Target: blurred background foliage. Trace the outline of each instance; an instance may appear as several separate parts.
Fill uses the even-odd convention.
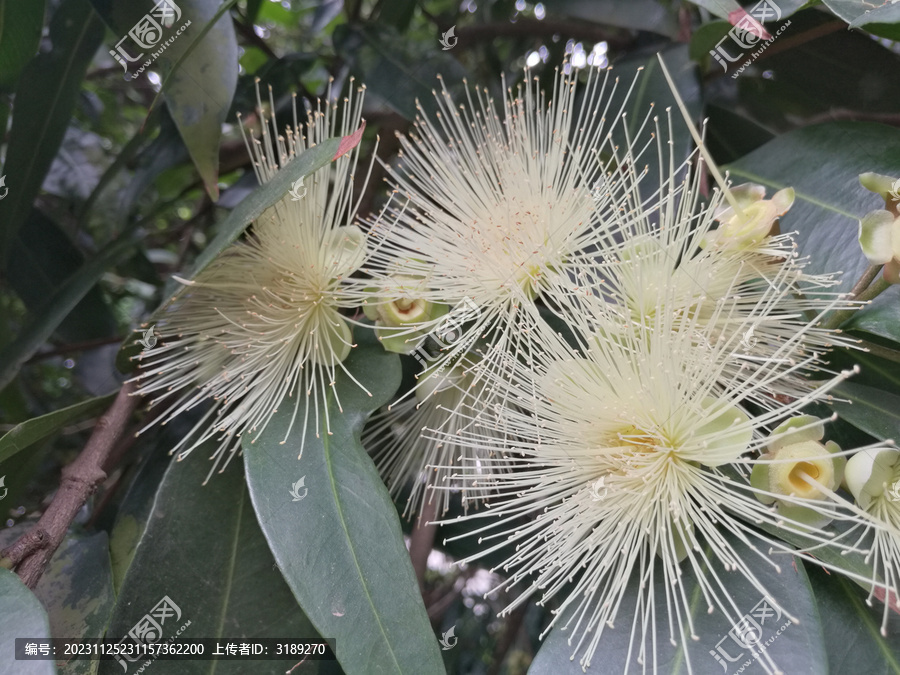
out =
[[[802,254],[813,256],[815,271],[845,271],[849,288],[866,264],[856,244],[856,219],[881,204],[858,185],[857,174],[869,170],[900,176],[900,3],[856,0],[779,0],[780,17],[765,25],[772,34],[788,20],[791,25],[748,67],[733,77],[749,53],[725,70],[709,53],[727,37],[737,4],[731,0],[548,0],[540,3],[510,0],[177,0],[188,29],[140,77],[125,73],[109,52],[153,3],[147,0],[0,0],[0,195],[0,354],[0,494],[0,548],[10,543],[46,505],[59,484],[59,469],[74,458],[124,377],[115,367],[118,348],[162,301],[169,276],[189,269],[227,214],[257,186],[236,121],[239,112],[250,127],[257,126],[255,83],[271,88],[280,120],[289,124],[288,104],[293,93],[310,106],[317,96],[346,91],[354,79],[367,87],[363,152],[389,162],[400,147],[394,134],[409,132],[418,104],[429,111],[438,74],[451,92],[463,91],[463,81],[486,87],[496,97],[519,79],[524,65],[551,87],[556,68],[613,68],[625,79],[646,68],[631,105],[639,122],[651,101],[660,115],[673,102],[654,57],[662,52],[696,121],[707,119],[706,136],[716,161],[730,168],[736,180],[798,188],[798,204],[785,219],[781,230],[797,229]],[[118,621],[116,593],[131,590],[150,604],[163,594],[188,596],[190,580],[174,578],[138,593],[168,560],[218,570],[240,549],[241,575],[215,580],[216,593],[230,593],[224,635],[314,634],[308,620],[296,607],[251,515],[242,522],[244,486],[239,469],[200,490],[201,473],[171,475],[166,450],[184,429],[167,428],[120,444],[108,479],[83,510],[37,591],[55,635],[98,636]],[[455,626],[458,647],[442,652],[448,673],[525,673],[540,645],[538,635],[550,620],[548,610],[529,603],[502,619],[496,613],[512,599],[506,592],[484,599],[494,575],[482,566],[451,567],[473,541],[431,553],[423,596],[435,635]],[[900,436],[897,364],[900,318],[897,287],[846,326],[873,347],[869,355],[834,354],[838,368],[861,362],[863,373],[849,388],[835,433],[848,444]],[[377,164],[362,200],[361,213],[378,208],[384,198],[384,169]],[[59,587],[79,587],[92,602],[74,625],[60,622],[78,601]],[[152,514],[192,513],[194,519],[160,534],[153,529]],[[269,613],[246,609],[260,596],[274,599]],[[95,666],[72,663],[59,672],[94,672]],[[675,142],[687,152],[690,138],[680,133]],[[154,556],[137,544],[153,540]]]

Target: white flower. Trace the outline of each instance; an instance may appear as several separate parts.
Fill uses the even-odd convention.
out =
[[[631,216],[601,243],[602,263],[581,269],[579,293],[566,293],[560,288],[556,293],[571,314],[587,315],[595,330],[614,335],[625,324],[651,325],[661,313],[669,318],[657,323],[664,330],[671,330],[683,319],[689,317],[698,346],[723,357],[723,377],[733,377],[751,362],[782,363],[783,375],[754,391],[756,402],[769,408],[777,404],[777,397],[800,397],[816,385],[808,376],[823,369],[820,357],[835,345],[853,346],[855,341],[817,325],[826,313],[838,308],[853,308],[857,305],[831,290],[840,282],[831,275],[811,275],[805,272],[807,260],[798,258],[791,234],[764,236],[754,224],[752,237],[741,231],[728,238],[729,226],[715,227],[720,218],[737,219],[732,207],[723,207],[724,195],[716,190],[706,206],[699,203],[701,166],[678,182],[675,172],[655,196],[643,202],[634,201],[636,190],[627,186],[638,178],[607,180],[604,189],[610,203]],[[769,230],[788,201],[784,190],[771,202],[762,199],[761,186],[741,186],[736,200],[749,209],[744,217],[766,222],[761,229]]]
[[[524,334],[516,325],[523,313],[535,311],[534,298],[555,289],[549,279],[563,277],[591,259],[588,251],[600,232],[619,223],[602,219],[590,191],[598,174],[616,161],[638,161],[644,148],[638,142],[620,150],[609,136],[614,129],[625,135],[623,113],[631,88],[613,105],[613,93],[624,88],[615,77],[590,71],[585,86],[577,86],[577,73],[570,77],[557,72],[552,95],[546,96],[527,69],[525,81],[505,99],[500,113],[486,90],[467,90],[467,104],[457,104],[442,83],[435,118],[422,113],[415,124],[418,137],[401,137],[400,167],[390,169],[391,181],[408,203],[392,206],[393,224],[372,229],[381,242],[369,270],[384,290],[379,303],[392,302],[398,277],[428,280],[428,287],[416,289],[416,296],[399,294],[404,306],[418,300],[468,309],[465,319],[453,310],[440,318],[394,329],[394,334],[416,342],[427,332],[453,333],[455,339],[438,343],[445,363],[470,348],[478,338],[487,337],[501,352],[517,350]],[[485,360],[482,367],[488,370],[497,364]]]
[[[678,320],[659,314],[644,326],[628,323],[615,337],[591,333],[593,323],[577,315],[572,318],[577,334],[586,336],[577,352],[553,334],[542,334],[531,359],[517,359],[507,379],[491,378],[489,384],[511,402],[499,419],[507,434],[495,442],[479,431],[463,432],[457,442],[481,453],[520,458],[488,462],[487,467],[511,463],[489,476],[502,498],[486,512],[467,516],[491,521],[469,533],[488,543],[478,556],[513,543],[516,549],[501,567],[512,575],[501,586],[525,585],[524,592],[506,611],[538,594],[541,603],[556,595],[571,582],[558,613],[572,616],[570,642],[584,667],[590,665],[602,633],[612,629],[622,603],[629,581],[642,580],[631,630],[631,655],[648,668],[657,641],[655,615],[690,617],[689,598],[682,586],[682,566],[691,566],[710,611],[719,610],[731,621],[741,614],[728,593],[728,579],[720,570],[737,571],[765,597],[773,597],[754,576],[752,564],[767,563],[777,568],[769,549],[787,550],[788,546],[753,529],[753,523],[777,526],[842,549],[853,548],[812,526],[785,520],[776,511],[758,502],[743,467],[754,464],[753,454],[779,438],[764,433],[812,401],[824,399],[846,373],[778,409],[753,415],[741,407],[774,378],[783,377],[781,365],[765,360],[747,362],[739,377],[725,377],[723,346],[698,349],[689,317]],[[784,495],[787,503],[811,508],[829,518],[853,519],[851,505],[844,503]],[[688,647],[693,630],[688,620],[669,623],[668,640],[681,640],[691,669]],[[729,532],[754,550],[754,562],[740,558],[724,534]],[[652,578],[655,559],[661,560],[666,595],[658,597]],[[472,472],[465,466],[459,470],[459,484],[464,485]]]
[[[206,440],[216,437],[220,441],[211,471],[235,454],[243,432],[261,432],[279,406],[288,406],[294,411],[292,422],[319,430],[329,428],[328,407],[322,404],[327,393],[332,392],[335,375],[353,346],[351,327],[341,311],[361,304],[365,296],[362,281],[349,278],[367,258],[367,238],[353,222],[357,206],[352,201],[354,178],[359,149],[306,177],[304,199],[294,200],[289,193],[262,214],[245,240],[229,247],[192,282],[181,300],[158,322],[165,342],[142,356],[139,393],[151,397],[151,405],[169,404],[159,421],[164,423],[206,401],[214,404],[186,438],[173,451],[181,458]],[[332,136],[349,134],[360,125],[363,91],[345,102],[342,116],[335,103],[326,102],[307,114],[306,135],[291,127],[279,136],[273,117],[269,121],[259,105],[263,136],[248,143],[258,181],[265,183],[296,155]]]

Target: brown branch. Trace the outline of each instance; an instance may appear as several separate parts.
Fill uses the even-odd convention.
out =
[[[519,633],[530,605],[529,603],[523,603],[509,614],[507,619],[501,636],[496,643],[492,658],[492,663],[486,675],[499,675],[504,661],[509,651],[515,643],[515,641]]]
[[[70,525],[83,505],[107,476],[102,467],[140,401],[139,396],[133,396],[134,385],[126,382],[108,410],[99,420],[89,440],[75,461],[63,468],[60,486],[52,501],[33,528],[0,554],[4,567],[14,569],[29,588],[34,588],[39,580],[49,561],[65,537]]]

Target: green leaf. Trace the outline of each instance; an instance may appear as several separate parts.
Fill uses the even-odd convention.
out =
[[[339,370],[335,388],[344,412],[339,411],[333,394],[328,394],[327,404],[331,433],[310,423],[301,459],[297,459],[303,432],[299,419],[287,435],[295,405],[285,400],[262,434],[251,442],[248,435],[243,436],[243,452],[253,504],[270,547],[291,588],[307,615],[323,636],[337,638],[337,659],[349,673],[406,673],[421,675],[444,672],[437,642],[432,632],[403,539],[396,509],[371,460],[360,443],[360,431],[371,412],[389,401],[401,380],[399,357],[385,352],[369,334],[365,342],[357,334],[358,344],[343,366],[372,393],[371,398]],[[325,425],[321,401],[319,426]],[[291,492],[306,495],[297,501]],[[302,478],[303,487],[294,488]]]
[[[86,0],[65,0],[54,13],[49,29],[52,49],[35,57],[24,69],[15,93],[15,108],[4,167],[1,173],[6,175],[6,182],[9,192],[0,203],[0,260],[7,260],[16,234],[31,210],[33,202],[61,143],[73,112],[83,77],[102,40],[103,25]]]
[[[850,382],[844,382],[833,390],[834,396],[849,399],[850,403],[836,400],[830,404],[840,416],[867,433],[880,440],[894,439],[900,442],[900,395],[876,388]]]
[[[755,616],[764,643],[774,638],[765,651],[783,673],[817,675],[828,672],[822,630],[810,582],[802,565],[795,565],[787,558],[780,560],[780,573],[760,560],[747,546],[728,536],[738,555],[786,612],[800,620],[789,625],[776,638],[775,634],[789,619],[785,614],[766,616],[762,622]],[[700,640],[692,641],[688,635],[689,653],[683,651],[677,625],[678,618],[674,617],[677,648],[669,642],[669,619],[664,601],[665,593],[661,564],[657,561],[655,580],[657,644],[653,645],[648,635],[647,667],[649,671],[677,675],[688,673],[720,673],[721,665],[709,652],[718,653],[728,664],[727,673],[737,671],[745,663],[750,662],[742,673],[760,673],[764,671],[748,648],[743,648],[728,634],[740,616],[729,620],[718,610],[708,614],[707,605],[690,565],[682,564],[682,576],[694,631]],[[637,582],[633,579],[624,597],[613,628],[605,626],[591,667],[605,673],[642,672],[636,654],[641,635],[642,617],[634,615],[638,599]],[[571,630],[562,629],[569,616],[563,615],[547,636],[530,669],[530,673],[583,674],[578,658],[571,660],[578,637],[569,645]],[[760,613],[756,606],[764,599],[740,572],[725,572],[717,564],[716,571],[727,590],[727,597],[717,589],[724,602],[733,601],[741,614]],[[637,627],[632,645],[632,628],[635,621]],[[721,655],[720,646],[729,656]],[[774,615],[779,610],[769,607]]]
[[[824,4],[835,14],[849,24],[849,28],[860,28],[878,36],[894,40],[900,39],[900,8],[893,3],[884,2],[880,5],[866,0],[824,0]]]
[[[47,609],[53,638],[103,638],[116,599],[112,585],[107,535],[103,531],[90,536],[74,535],[68,536],[55,554],[35,589],[35,594]],[[64,675],[93,675],[98,662],[84,659],[75,659],[60,667],[59,672]]]
[[[23,67],[37,52],[44,20],[44,0],[32,0],[26,3],[19,0],[0,0],[0,90],[11,88],[15,83]],[[7,129],[3,124],[2,129]]]
[[[889,617],[887,637],[880,634],[883,605],[877,602],[873,608],[866,604],[867,594],[845,578],[833,574],[829,575],[814,566],[808,566],[808,572],[816,590],[816,600],[822,621],[830,673],[900,674],[900,623],[894,613]]]
[[[4,388],[16,375],[21,367],[40,347],[52,334],[57,327],[96,283],[108,269],[125,260],[132,254],[139,237],[133,233],[127,233],[110,243],[100,252],[66,280],[21,332],[17,338],[0,353],[0,389]]]
[[[367,96],[388,106],[407,120],[413,120],[417,115],[416,101],[432,117],[437,110],[433,92],[441,86],[437,76],[441,75],[453,94],[456,90],[455,84],[466,78],[466,72],[462,65],[447,52],[425,43],[411,39],[390,26],[381,24],[371,24],[361,28],[342,25],[335,32],[334,40],[337,51],[352,67],[353,71],[367,87]]]
[[[84,257],[59,225],[36,209],[32,209],[23,226],[16,235],[11,254],[6,264],[6,276],[10,285],[31,312],[39,310],[45,302],[83,263]],[[101,290],[95,285],[59,325],[55,331],[60,338],[70,343],[81,342],[115,335],[117,327],[112,312],[104,300]]]
[[[222,124],[226,121],[237,82],[238,68],[238,51],[231,16],[227,12],[215,21],[205,34],[208,26],[222,6],[221,0],[183,0],[177,3],[182,15],[171,26],[163,29],[161,37],[148,49],[143,49],[127,37],[129,31],[155,4],[149,0],[127,3],[91,0],[98,12],[117,36],[116,43],[124,37],[122,48],[133,58],[139,59],[128,68],[132,77],[146,77],[146,70],[139,72],[140,67],[161,70],[167,106],[204,184],[213,199],[218,199],[218,155]],[[179,63],[180,58],[189,52],[189,56]]]
[[[226,120],[237,85],[238,71],[238,49],[231,16],[227,11],[220,18],[216,18],[218,12],[233,4],[233,0],[222,5],[221,0],[184,0],[180,4],[183,9],[182,21],[191,21],[191,26],[163,52],[158,60],[165,74],[163,85],[167,105],[209,194],[214,200],[218,199],[219,145],[222,125]]]
[[[844,272],[839,291],[848,292],[869,264],[858,245],[858,219],[870,211],[883,207],[884,202],[858,184],[858,174],[868,171],[900,176],[900,156],[892,149],[900,145],[900,129],[872,123],[836,122],[809,127],[783,134],[747,156],[727,167],[736,183],[753,182],[767,186],[768,194],[790,185],[796,190],[796,202],[781,220],[781,232],[795,231],[800,254],[810,258],[807,270],[811,273]],[[844,326],[900,341],[900,286],[893,286],[874,300],[871,306],[857,312]]]
[[[255,518],[240,466],[237,462],[202,486],[210,467],[203,448],[181,462],[171,461],[156,496],[146,528],[141,532],[121,587],[107,634],[110,640],[124,635],[165,596],[178,607],[178,613],[161,623],[163,640],[172,636],[183,627],[184,638],[319,638],[317,633],[298,607],[274,563]],[[297,663],[296,659],[280,661],[169,661],[158,667],[161,672],[183,675],[240,675],[253,672],[284,672]],[[319,661],[305,663],[311,673],[335,672],[335,663]],[[122,674],[122,668],[116,661],[102,661],[98,675]]]
[[[13,572],[0,567],[0,634],[3,638],[0,642],[0,675],[52,675],[57,672],[53,660],[15,660],[15,637],[32,638],[50,638],[50,628],[47,614],[36,597]]]
[[[246,229],[248,225],[287,193],[295,181],[310,174],[326,165],[335,158],[339,150],[344,150],[346,139],[331,138],[318,145],[307,150],[287,164],[268,182],[260,186],[238,204],[218,227],[218,234],[197,258],[188,278],[194,278]],[[160,316],[167,306],[183,292],[183,287],[174,288],[168,287],[169,299],[154,313],[154,317]]]
[[[0,463],[19,452],[53,435],[63,427],[105,411],[115,396],[115,393],[104,396],[92,398],[18,424],[0,438]]]

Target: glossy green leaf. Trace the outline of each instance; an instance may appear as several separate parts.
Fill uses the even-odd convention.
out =
[[[884,675],[900,675],[900,622],[896,614],[890,614],[886,637],[880,634],[883,606],[877,602],[871,607],[866,604],[867,594],[843,577],[828,574],[813,566],[809,566],[808,573],[816,589],[816,600],[822,621],[830,673],[860,673]]]
[[[0,641],[0,675],[52,675],[57,672],[53,660],[15,660],[15,638],[50,638],[50,626],[46,611],[35,596],[13,572],[0,567],[0,633],[3,637]]]
[[[0,437],[0,462],[56,433],[63,427],[103,412],[109,406],[116,394],[112,394],[104,396],[92,398],[81,402],[26,421],[19,424]]]
[[[900,8],[890,1],[879,4],[865,0],[823,0],[824,4],[835,14],[849,24],[850,28],[858,28],[882,37],[894,40],[900,39]]]
[[[44,20],[44,0],[32,0],[26,3],[19,0],[0,0],[0,91],[12,87],[15,83],[23,67],[37,52]],[[0,129],[6,129],[4,124]]]
[[[669,641],[669,627],[661,567],[658,561],[654,591],[657,599],[656,616],[657,641],[655,646],[648,641],[647,671],[668,674],[736,672],[746,662],[744,673],[755,675],[766,672],[749,649],[740,645],[729,633],[741,616],[752,614],[763,643],[769,643],[763,654],[770,656],[783,673],[817,675],[828,672],[822,630],[810,582],[802,565],[793,565],[788,558],[780,559],[780,573],[764,563],[744,545],[729,537],[738,554],[785,612],[770,606],[767,611],[761,603],[765,598],[738,572],[724,572],[718,565],[715,572],[721,578],[729,596],[724,601],[732,600],[740,612],[730,620],[718,610],[710,613],[690,566],[682,563],[682,579],[689,602],[691,619],[698,641],[687,637],[688,653],[684,652],[678,632],[675,647]],[[636,654],[642,628],[641,613],[635,619],[635,609],[638,598],[637,583],[633,580],[623,600],[613,628],[605,626],[592,665],[605,673],[642,672]],[[536,674],[584,675],[577,657],[570,661],[577,641],[567,644],[572,632],[563,628],[568,617],[564,615],[545,639],[528,673]],[[710,652],[719,656],[727,664],[726,671]],[[635,621],[637,634],[632,645],[632,628]],[[790,620],[788,614],[799,620],[784,627]]]
[[[858,245],[858,219],[870,211],[883,207],[883,200],[864,189],[858,182],[858,174],[868,171],[900,176],[900,155],[892,149],[900,145],[900,129],[872,123],[838,122],[809,127],[784,134],[728,167],[735,183],[752,182],[766,185],[770,193],[791,185],[796,191],[796,202],[781,220],[781,232],[795,231],[800,254],[810,258],[807,270],[812,273],[844,272],[840,291],[848,291],[869,264]],[[894,286],[873,301],[872,305],[857,312],[844,326],[900,341],[900,286]]]
[[[369,396],[339,370],[335,389],[344,412],[338,410],[334,394],[329,394],[327,402],[331,433],[310,423],[301,459],[297,459],[303,432],[300,420],[287,433],[294,410],[293,402],[285,400],[263,433],[252,443],[247,433],[243,438],[243,451],[253,505],[270,547],[291,588],[309,618],[324,636],[337,638],[337,658],[348,673],[404,673],[426,675],[444,672],[437,643],[431,629],[403,539],[396,509],[371,460],[360,443],[360,433],[369,414],[389,401],[401,380],[399,357],[385,352],[371,336],[357,334],[358,345],[343,366],[373,394]],[[320,427],[325,422],[320,402]]]
[[[50,23],[50,37],[53,47],[49,52],[38,55],[23,70],[15,93],[15,107],[5,162],[0,174],[4,174],[9,192],[0,203],[0,260],[7,260],[16,234],[30,212],[45,176],[58,150],[73,112],[83,77],[103,38],[103,26],[87,0],[65,0],[57,9]]]
[[[203,448],[181,462],[171,461],[156,495],[146,528],[140,531],[107,632],[107,639],[119,639],[166,596],[179,610],[161,624],[163,640],[181,630],[184,638],[315,638],[319,636],[298,607],[275,565],[255,518],[240,465],[236,462],[202,486],[210,468]],[[198,661],[169,661],[155,667],[169,675],[240,675],[258,672],[284,672],[296,664],[296,659],[259,662],[210,660]],[[335,672],[334,663],[319,661],[306,663],[310,673]],[[103,661],[98,671],[100,675],[122,674],[122,667],[115,661]]]
[[[182,15],[171,26],[165,29],[151,48],[140,51],[138,46],[128,38],[121,44],[128,54],[139,59],[128,67],[129,77],[143,78],[147,76],[142,67],[161,71],[165,88],[165,100],[174,121],[208,192],[215,200],[218,196],[218,156],[221,128],[226,119],[236,87],[238,70],[238,50],[231,17],[227,12],[216,21],[205,35],[200,36],[223,4],[219,0],[182,0],[178,5]],[[155,4],[147,0],[131,3],[113,3],[108,0],[90,0],[120,40]],[[191,54],[178,63],[189,49]]]
[[[850,28],[859,28],[875,35],[895,41],[900,39],[900,6],[892,3],[880,6],[866,12],[850,23]]]
[[[6,386],[15,376],[21,367],[40,347],[52,334],[57,327],[104,274],[108,270],[129,257],[137,245],[138,237],[133,233],[128,233],[110,243],[100,252],[66,280],[21,332],[15,340],[0,352],[0,389]]]
[[[167,105],[203,181],[207,191],[214,200],[218,199],[219,144],[222,124],[226,121],[237,84],[238,70],[238,49],[231,16],[227,11],[220,18],[216,18],[222,4],[221,0],[184,0],[182,20],[191,21],[191,27],[158,58],[166,77],[163,83]],[[192,35],[191,29],[198,34]]]
[[[900,442],[900,395],[881,389],[851,382],[844,382],[833,390],[834,396],[849,399],[849,402],[835,400],[831,404],[836,412],[855,426],[879,440],[893,439]]]

